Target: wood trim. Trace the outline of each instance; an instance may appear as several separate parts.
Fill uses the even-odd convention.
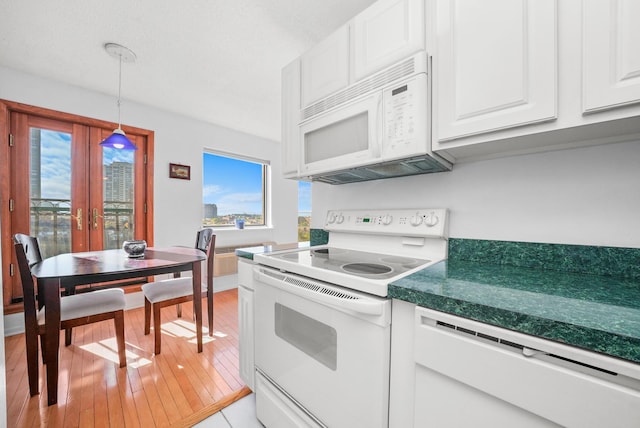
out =
[[[146,215],[147,219],[154,219],[154,165],[154,132],[151,132],[146,135],[147,145],[145,165],[146,181],[145,179],[146,187],[145,203],[146,205]],[[154,221],[146,221],[146,233],[148,246],[154,246]]]
[[[252,392],[247,386],[245,386],[237,391],[224,397],[224,398],[204,408],[177,424],[172,425],[172,428],[186,428],[191,427],[240,399],[248,395]]]
[[[73,122],[85,125],[104,128],[115,128],[119,125],[117,123],[69,113],[57,111],[41,107],[33,106],[7,100],[0,99],[0,105],[3,105],[9,111],[25,113],[58,120]],[[154,131],[125,125],[120,126],[125,133],[129,133],[144,136],[153,135]]]
[[[10,114],[7,104],[0,102],[0,141],[0,154],[0,170],[5,172],[0,174],[0,218],[5,220],[2,221],[3,225],[10,225],[9,202],[10,197],[9,160],[10,156],[9,137],[9,124]],[[11,227],[0,227],[1,250],[3,255],[8,255],[13,254],[13,248],[11,234]],[[11,283],[10,268],[10,264],[13,263],[14,257],[2,257],[2,280],[3,284],[7,284]],[[9,305],[11,297],[3,293],[3,307]],[[17,265],[15,265],[15,272],[17,272]],[[5,307],[5,313],[8,311]]]

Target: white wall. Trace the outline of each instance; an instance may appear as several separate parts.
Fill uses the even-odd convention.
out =
[[[327,209],[406,208],[444,207],[450,209],[450,237],[462,238],[627,247],[640,247],[640,141],[605,145],[459,164],[450,172],[334,186],[314,183],[312,228],[321,228]]]
[[[234,154],[270,162],[272,169],[271,180],[271,227],[217,230],[216,246],[238,245],[268,241],[284,243],[297,241],[297,182],[281,178],[281,164],[279,143],[185,117],[177,114],[130,102],[122,99],[122,117],[124,125],[153,130],[155,134],[154,169],[154,246],[181,245],[193,246],[196,229],[201,228],[202,206],[202,153],[206,149]],[[115,96],[88,91],[81,88],[25,74],[8,68],[0,67],[0,99],[8,100],[108,121],[117,122],[117,105]],[[168,174],[170,162],[191,165],[191,181],[170,179]],[[1,318],[0,331],[7,330],[11,335],[23,330],[21,313]],[[0,361],[4,364],[4,354],[0,345]],[[0,409],[4,408],[0,394]]]
[[[196,230],[201,226],[202,208],[202,154],[204,149],[218,150],[262,160],[269,161],[272,167],[272,228],[235,230],[231,229],[218,231],[216,245],[221,246],[268,241],[281,243],[297,241],[297,182],[281,179],[280,143],[214,125],[144,105],[128,102],[125,93],[121,108],[123,124],[155,131],[154,208],[155,245],[192,245]],[[117,122],[117,107],[115,95],[107,95],[21,73],[11,69],[0,67],[0,98],[98,119]],[[191,181],[168,178],[168,166],[170,162],[191,165]]]

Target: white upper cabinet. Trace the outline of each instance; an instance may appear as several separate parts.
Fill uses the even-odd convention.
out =
[[[349,83],[349,27],[345,25],[301,56],[302,96],[303,108],[325,97],[338,90],[345,88]]]
[[[298,124],[300,120],[300,60],[298,58],[282,70],[282,98],[281,121],[282,127],[281,131],[282,171],[285,178],[297,177],[299,164],[300,144],[299,131]]]
[[[640,0],[588,0],[583,2],[583,111],[587,113],[640,102],[640,26],[637,21],[640,17]]]
[[[425,2],[421,0],[380,0],[355,17],[352,22],[353,40],[353,80],[356,81],[374,73],[425,48]]]
[[[557,75],[556,2],[552,0],[486,0],[480,1],[436,0],[436,24],[434,63],[437,122],[437,140],[441,142],[468,136],[555,119],[557,114],[557,97],[556,86]]]
[[[359,14],[349,22],[301,56],[301,67],[302,105],[303,109],[403,59],[407,58],[420,50],[424,50],[426,42],[425,7],[425,0],[380,0]]]

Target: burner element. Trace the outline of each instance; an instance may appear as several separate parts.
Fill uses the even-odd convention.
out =
[[[342,266],[342,269],[347,272],[358,274],[380,275],[388,273],[392,271],[391,267],[385,265],[370,263],[350,263]]]

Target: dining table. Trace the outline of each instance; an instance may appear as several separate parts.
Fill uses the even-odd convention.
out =
[[[130,257],[121,249],[117,249],[59,254],[42,260],[31,267],[31,273],[36,278],[41,301],[44,306],[46,337],[44,347],[44,360],[46,367],[47,397],[49,406],[57,403],[59,347],[61,326],[60,313],[61,289],[69,290],[81,285],[98,284],[102,287],[117,287],[123,285],[117,281],[135,278],[144,278],[156,275],[169,274],[179,275],[182,271],[192,271],[194,312],[196,320],[197,350],[201,353],[203,348],[202,325],[202,271],[201,262],[206,259],[206,254],[198,249],[183,247],[170,247],[162,248],[148,247],[142,257]],[[208,299],[213,299],[213,290],[207,290]]]

